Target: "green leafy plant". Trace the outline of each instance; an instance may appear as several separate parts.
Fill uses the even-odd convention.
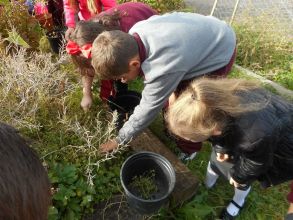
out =
[[[30,48],[30,47],[24,40],[16,31],[13,27],[12,31],[9,31],[8,33],[8,37],[3,39],[4,41],[8,41],[9,43],[13,43],[12,44],[21,46],[25,48]]]
[[[52,209],[56,211],[50,213],[49,218],[52,219],[81,219],[84,209],[88,208],[93,201],[93,197],[95,193],[95,189],[87,184],[85,180],[81,179],[78,174],[78,170],[76,166],[70,165],[54,164],[50,170],[49,175],[52,184],[53,198],[53,205]]]
[[[199,192],[197,196],[191,201],[185,205],[179,208],[176,212],[176,216],[180,219],[192,219],[196,220],[207,219],[211,219],[211,217],[216,215],[215,209],[207,202],[208,196],[208,192],[204,190],[201,192]]]
[[[2,3],[5,6],[0,8],[0,28],[1,38],[9,39],[16,32],[18,36],[18,41],[12,41],[12,43],[16,43],[17,46],[20,41],[20,37],[22,42],[26,42],[30,47],[33,50],[38,48],[40,38],[44,35],[43,31],[38,22],[35,18],[28,13],[28,9],[25,5],[23,1],[6,1]],[[7,47],[7,41],[5,45]]]

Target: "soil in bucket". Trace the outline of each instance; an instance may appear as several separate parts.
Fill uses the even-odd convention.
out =
[[[175,172],[170,162],[164,157],[158,154],[151,152],[144,151],[135,154],[126,159],[122,166],[120,173],[121,183],[125,192],[127,201],[130,207],[140,214],[148,215],[157,212],[168,200],[169,195],[170,195],[174,188],[175,182]]]
[[[125,90],[118,93],[117,93],[115,97],[112,97],[108,99],[108,104],[112,112],[116,110],[118,113],[118,118],[116,123],[116,127],[118,131],[128,119],[133,112],[135,108],[139,103],[141,98],[141,94],[137,92],[129,90]]]
[[[58,54],[59,54],[60,50],[62,49],[64,34],[65,33],[63,29],[56,29],[49,31],[46,35],[49,41],[51,47],[53,51],[54,52]]]

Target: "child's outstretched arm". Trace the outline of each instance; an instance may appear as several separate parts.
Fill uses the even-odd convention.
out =
[[[170,72],[170,74],[165,74],[160,76],[156,76],[153,78],[149,77],[149,78],[145,80],[145,86],[142,92],[142,98],[139,105],[135,108],[133,113],[128,120],[119,131],[118,135],[117,140],[119,144],[126,143],[143,131],[155,118],[162,109],[169,97],[172,93],[176,89],[178,84],[183,76],[184,75],[180,73],[176,74]],[[157,72],[155,68],[151,68]]]
[[[87,74],[83,74],[85,75],[82,75],[83,93],[83,97],[81,102],[81,106],[85,112],[86,111],[89,110],[92,104],[92,93],[91,88],[93,81],[94,77],[88,76]]]
[[[74,31],[76,23],[77,16],[78,12],[74,11],[76,10],[72,8],[72,7],[69,0],[63,0],[64,4],[64,11],[65,23],[68,28],[65,33],[65,38],[68,42],[70,34]]]
[[[168,99],[171,94],[176,88],[181,79],[177,80],[180,76],[172,74],[167,74],[160,77],[160,79],[155,80],[151,80],[151,83],[145,83],[144,89],[142,93],[142,98],[139,105],[135,108],[134,112],[129,119],[123,126],[119,131],[119,135],[114,139],[100,146],[100,150],[103,152],[107,152],[113,150],[118,147],[119,144],[123,144],[128,143],[131,139],[135,137],[147,127],[153,120],[163,107],[165,103]]]

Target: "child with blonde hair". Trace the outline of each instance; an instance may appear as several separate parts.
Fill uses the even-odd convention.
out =
[[[69,40],[69,35],[74,31],[76,24],[78,20],[88,20],[94,16],[98,14],[103,10],[105,11],[117,5],[116,0],[63,0],[64,5],[65,23],[68,28],[65,34],[66,41],[67,40]]]
[[[250,190],[250,186],[254,180],[258,180],[263,187],[273,186],[293,179],[293,105],[280,97],[273,94],[263,89],[255,83],[246,80],[236,79],[214,79],[202,78],[192,82],[186,89],[171,105],[168,110],[166,117],[169,129],[174,133],[182,138],[196,142],[201,141],[209,141],[212,145],[213,149],[210,160],[208,165],[205,183],[208,188],[212,187],[220,175],[228,179],[235,189],[235,193],[233,198],[229,204],[223,211],[221,215],[221,219],[235,219],[241,209]]]
[[[145,4],[137,2],[128,2],[116,6],[95,16],[88,21],[82,21],[78,22],[74,31],[70,34],[68,43],[66,49],[71,56],[73,61],[80,70],[82,76],[83,90],[83,97],[81,103],[82,108],[86,110],[92,105],[92,95],[91,88],[94,76],[94,70],[91,64],[91,47],[94,40],[98,35],[105,31],[116,30],[120,30],[127,33],[133,25],[138,22],[157,14],[157,12]],[[110,95],[115,96],[116,92],[127,90],[127,84],[121,83],[120,80],[101,80],[100,98],[104,101],[108,100]]]

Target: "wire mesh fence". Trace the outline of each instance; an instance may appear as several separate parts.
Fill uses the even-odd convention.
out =
[[[278,31],[281,33],[279,34],[288,33],[292,38],[293,34],[293,0],[203,0],[185,0],[186,5],[192,8],[194,12],[206,15],[212,15],[228,22],[239,22],[243,20],[248,18],[253,19],[258,19],[260,16],[265,17],[264,21],[268,19],[271,21],[274,20],[274,27],[271,31]],[[267,22],[263,22],[261,25],[265,26]]]

